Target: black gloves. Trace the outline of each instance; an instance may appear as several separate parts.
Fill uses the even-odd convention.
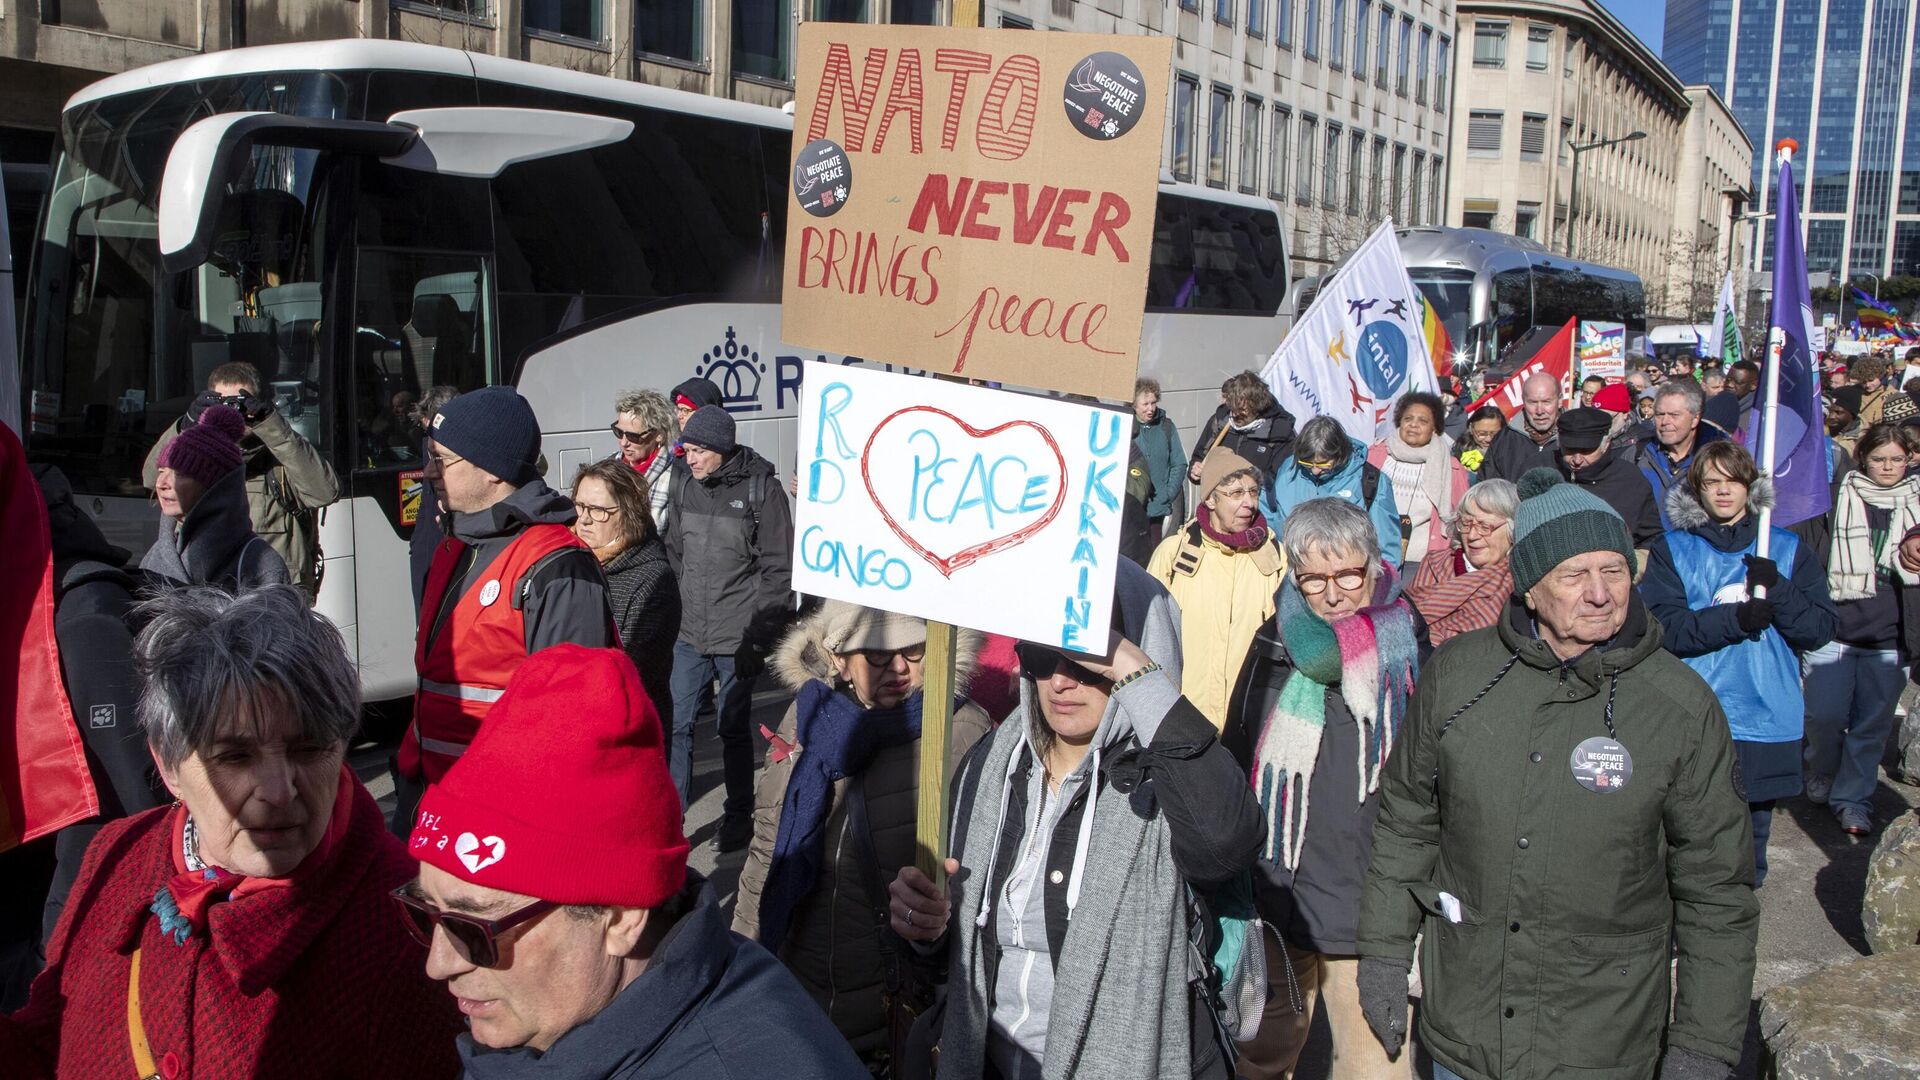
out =
[[[1746,582],[1749,589],[1760,588],[1771,590],[1777,586],[1781,580],[1776,562],[1772,559],[1749,555],[1742,558],[1747,567]]]
[[[273,398],[262,398],[249,394],[242,396],[239,408],[249,425],[255,424],[266,417],[274,408]]]
[[[197,396],[190,404],[188,410],[188,418],[197,423],[202,413],[210,406],[224,404],[234,408],[241,413],[249,425],[257,423],[273,410],[274,404],[272,398],[262,398],[249,394],[229,397],[221,395],[211,389]]]
[[[1773,602],[1765,598],[1754,598],[1735,604],[1736,620],[1742,632],[1749,635],[1757,634],[1766,629],[1773,621],[1775,610]]]
[[[1356,978],[1360,1003],[1364,1018],[1390,1057],[1398,1054],[1405,1040],[1407,1019],[1410,964],[1404,961],[1364,956],[1359,961]]]
[[[1665,1053],[1659,1074],[1660,1080],[1730,1080],[1734,1068],[1722,1060],[1706,1056],[1682,1047],[1670,1046]]]

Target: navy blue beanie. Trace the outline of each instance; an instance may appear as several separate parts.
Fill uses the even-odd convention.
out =
[[[459,395],[442,406],[433,420],[431,438],[465,460],[504,481],[520,487],[538,478],[537,464],[540,441],[540,428],[529,403],[513,389],[503,386],[491,386]]]
[[[724,455],[730,455],[737,449],[735,421],[732,416],[718,405],[707,405],[699,408],[690,416],[682,428],[682,442],[687,445],[706,449]]]

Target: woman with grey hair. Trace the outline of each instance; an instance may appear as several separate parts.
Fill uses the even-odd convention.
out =
[[[460,1027],[453,1001],[424,974],[425,953],[392,915],[388,891],[412,879],[415,863],[385,828],[380,809],[343,761],[360,709],[357,672],[333,626],[309,611],[303,591],[281,583],[234,596],[216,588],[180,587],[143,606],[147,624],[134,645],[142,685],[136,711],[160,775],[177,802],[104,826],[90,847],[26,1007],[0,1020],[0,1054],[11,1076],[294,1076],[433,1077],[457,1073],[454,1039]]]
[[[1419,567],[1407,589],[1407,597],[1426,620],[1434,646],[1458,634],[1493,626],[1512,593],[1512,579],[1508,559],[1513,543],[1512,521],[1520,500],[1514,483],[1492,478],[1470,488],[1460,501],[1449,531],[1449,547],[1445,552],[1431,554]]]
[[[1423,621],[1401,593],[1399,574],[1382,553],[1374,520],[1361,508],[1342,498],[1319,498],[1295,505],[1281,534],[1289,565],[1275,614],[1256,635],[1233,699],[1229,726],[1221,737],[1251,781],[1270,828],[1255,873],[1256,909],[1279,936],[1267,938],[1268,1003],[1254,1040],[1241,1044],[1238,1076],[1258,1080],[1290,1075],[1306,1042],[1316,1005],[1326,1015],[1343,1078],[1411,1077],[1411,1053],[1390,1057],[1369,1033],[1359,1007],[1357,921],[1384,766],[1392,755],[1420,664],[1428,651]]]
[[[616,400],[616,419],[611,428],[618,445],[616,456],[632,468],[646,482],[655,529],[664,533],[670,504],[672,450],[679,437],[679,426],[673,408],[664,395],[654,390],[628,390]]]

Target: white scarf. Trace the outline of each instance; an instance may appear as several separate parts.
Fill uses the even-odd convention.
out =
[[[1833,601],[1860,600],[1874,596],[1881,568],[1906,585],[1920,584],[1920,580],[1901,566],[1896,556],[1902,539],[1920,520],[1920,477],[1907,477],[1891,487],[1882,487],[1869,480],[1863,472],[1849,472],[1841,483],[1834,512],[1834,524],[1829,564],[1829,588]],[[1892,511],[1888,537],[1878,553],[1874,552],[1867,510],[1868,505]]]
[[[1416,448],[1405,443],[1395,430],[1389,430],[1385,439],[1388,455],[1398,462],[1421,464],[1418,486],[1422,498],[1414,500],[1412,506],[1398,506],[1400,513],[1408,517],[1412,528],[1402,560],[1407,563],[1422,561],[1427,549],[1429,524],[1436,514],[1445,525],[1450,525],[1455,515],[1450,489],[1451,438],[1438,431],[1425,446]]]

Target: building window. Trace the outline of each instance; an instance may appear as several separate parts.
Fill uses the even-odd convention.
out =
[[[1321,203],[1324,209],[1333,210],[1338,208],[1339,182],[1342,128],[1339,124],[1330,123],[1326,126],[1324,143]]]
[[[1247,11],[1247,34],[1256,37],[1265,37],[1265,17],[1267,0],[1249,0]]]
[[[540,31],[597,42],[603,40],[600,0],[526,0],[523,21],[525,29]]]
[[[1362,195],[1363,160],[1365,152],[1366,136],[1361,131],[1351,131],[1350,136],[1347,166],[1346,203],[1346,212],[1350,215],[1358,215],[1361,209]]]
[[[1209,186],[1225,188],[1228,181],[1228,164],[1230,152],[1232,95],[1228,88],[1216,86],[1211,89],[1209,120],[1209,142],[1207,166],[1207,182]]]
[[[408,0],[414,5],[446,12],[481,23],[491,17],[491,11],[486,0]],[[61,0],[40,0],[40,22],[49,25],[62,24]],[[244,34],[237,39],[244,45]]]
[[[1216,21],[1231,26],[1233,23],[1235,14],[1234,9],[1234,0],[1214,0],[1214,17]]]
[[[1540,240],[1539,229],[1539,222],[1542,203],[1536,202],[1523,202],[1517,203],[1514,231],[1514,235],[1536,241]]]
[[[1074,0],[1051,0],[1051,13],[1056,19],[1069,20],[1073,19],[1073,6]],[[929,0],[929,6],[931,7],[931,0]]]
[[[1419,36],[1415,88],[1415,99],[1417,104],[1425,104],[1427,100],[1431,68],[1430,64],[1433,33],[1430,27],[1421,26]]]
[[[1379,15],[1376,54],[1375,83],[1382,90],[1387,89],[1390,57],[1391,33],[1394,14],[1392,8],[1382,5]]]
[[[1501,68],[1505,66],[1508,24],[1504,22],[1476,21],[1475,26],[1474,49],[1474,67]]]
[[[1382,208],[1382,193],[1384,185],[1386,162],[1386,138],[1376,136],[1373,145],[1368,202],[1368,214],[1370,219],[1377,222],[1381,218]]]
[[[1571,147],[1574,135],[1572,118],[1562,118],[1560,122],[1560,137],[1557,156],[1561,164],[1571,164]]]
[[[1449,37],[1441,36],[1438,42],[1436,58],[1433,104],[1436,111],[1445,111],[1448,105],[1447,87],[1450,70],[1450,49],[1451,43]]]
[[[1296,145],[1295,175],[1295,199],[1301,205],[1309,205],[1312,200],[1314,168],[1314,158],[1318,133],[1317,120],[1310,114],[1301,118]]]
[[[1527,57],[1526,64],[1528,71],[1545,71],[1549,68],[1552,31],[1551,27],[1531,26],[1528,32]]]
[[[1182,10],[1191,11],[1199,11],[1199,5],[1198,0],[1180,0],[1179,6]]]
[[[1463,205],[1462,227],[1489,229],[1494,228],[1498,213],[1498,201],[1485,199],[1466,199]]]
[[[1403,145],[1396,145],[1393,152],[1391,182],[1387,197],[1389,215],[1405,224],[1404,188],[1407,148]]]
[[[703,7],[701,0],[636,0],[634,19],[635,48],[637,52],[695,63],[704,62],[702,39]]]
[[[732,69],[737,74],[778,82],[791,80],[791,50],[792,18],[788,0],[734,0],[732,16],[733,26],[733,46]]]
[[[1320,0],[1306,0],[1304,7],[1305,22],[1302,31],[1304,54],[1311,59],[1317,59],[1319,55],[1320,11]]]
[[[1372,0],[1358,0],[1355,10],[1356,14],[1354,25],[1353,58],[1352,68],[1356,79],[1363,84],[1367,77],[1367,67],[1369,60],[1369,28],[1372,17]]]
[[[1332,67],[1338,71],[1345,68],[1347,35],[1346,28],[1346,0],[1330,0],[1330,28],[1331,34],[1329,54],[1329,60]]]
[[[1402,16],[1398,45],[1398,54],[1396,60],[1396,93],[1405,98],[1408,94],[1409,72],[1412,56],[1412,41],[1414,22],[1410,16]]]
[[[1429,197],[1428,222],[1434,225],[1444,225],[1443,212],[1444,188],[1445,182],[1444,159],[1436,155],[1431,161],[1432,178],[1429,187]]]
[[[866,0],[813,0],[811,21],[855,23],[864,23],[868,21]]]
[[[1500,111],[1474,110],[1469,113],[1468,144],[1469,157],[1498,157],[1500,153],[1504,113]]]
[[[1289,156],[1291,148],[1290,111],[1276,104],[1274,108],[1270,146],[1269,194],[1276,198],[1285,198],[1288,193],[1287,182],[1289,171]]]
[[[1174,90],[1172,168],[1175,178],[1183,182],[1191,182],[1194,177],[1193,151],[1196,128],[1197,80],[1191,76],[1182,75],[1177,78]]]
[[[1002,14],[999,18],[999,24],[1002,29],[1030,30],[1034,28],[1031,21],[1020,17],[1008,14]]]
[[[941,20],[937,0],[892,0],[890,7],[890,23],[897,25],[934,25]],[[1031,22],[1026,28],[1031,29]]]
[[[1275,42],[1282,47],[1291,48],[1293,40],[1293,0],[1276,0],[1275,19]]]
[[[1242,106],[1241,141],[1239,160],[1239,190],[1248,194],[1258,194],[1259,160],[1259,150],[1262,114],[1262,103],[1257,99],[1249,97],[1243,100]]]
[[[1523,115],[1520,148],[1520,156],[1523,161],[1543,161],[1548,121],[1548,116],[1528,113]]]
[[[1416,225],[1426,224],[1422,216],[1425,209],[1425,200],[1423,196],[1425,180],[1425,152],[1417,150],[1413,152],[1409,180],[1409,195],[1406,218],[1409,224]]]

